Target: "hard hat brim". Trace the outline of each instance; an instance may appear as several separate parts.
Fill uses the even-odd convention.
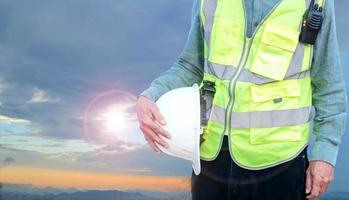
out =
[[[196,117],[197,121],[196,123],[197,125],[197,132],[196,134],[197,138],[195,139],[196,143],[195,151],[194,154],[194,158],[192,166],[195,174],[198,175],[199,175],[201,171],[200,154],[200,144],[201,126],[201,117],[200,110],[201,112],[200,106],[200,102],[197,107],[196,105],[196,112],[198,116]],[[200,101],[200,95],[199,88],[197,84],[194,84],[193,87],[195,88],[196,92],[196,98],[199,103]]]

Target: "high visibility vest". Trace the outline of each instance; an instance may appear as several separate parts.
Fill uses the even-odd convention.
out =
[[[208,123],[203,132],[201,146],[201,159],[207,161],[214,160],[217,156],[221,147],[223,136],[228,134],[230,154],[235,163],[244,168],[254,170],[268,168],[288,161],[296,157],[308,144],[312,117],[312,93],[310,73],[314,46],[298,42],[304,14],[309,5],[311,0],[281,0],[260,23],[252,37],[246,37],[246,14],[243,0],[201,0],[201,6],[200,19],[204,28],[205,48],[205,71],[203,80],[215,82],[216,92],[208,110],[209,118]],[[324,5],[323,0],[318,0],[319,5]]]

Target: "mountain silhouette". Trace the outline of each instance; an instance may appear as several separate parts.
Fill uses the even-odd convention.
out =
[[[148,197],[143,195],[139,193],[128,193],[116,190],[105,191],[93,190],[89,190],[91,191],[87,191],[68,193],[38,195],[26,193],[6,192],[3,193],[3,200],[161,200],[159,199],[155,199],[152,197]]]

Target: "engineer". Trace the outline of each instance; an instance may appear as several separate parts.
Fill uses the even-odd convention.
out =
[[[334,8],[334,0],[194,0],[191,27],[185,48],[173,66],[152,82],[151,86],[138,97],[137,111],[141,129],[147,142],[155,151],[160,152],[159,145],[168,147],[162,137],[171,137],[159,124],[167,123],[154,102],[166,92],[175,88],[192,86],[196,82],[203,90],[207,82],[215,86],[214,100],[208,103],[207,115],[209,120],[203,134],[200,149],[202,171],[199,176],[192,173],[191,182],[192,200],[290,200],[317,199],[325,193],[334,178],[334,169],[342,135],[345,129],[346,117],[346,92],[337,41]],[[307,150],[311,134],[314,134],[315,141],[308,157]]]

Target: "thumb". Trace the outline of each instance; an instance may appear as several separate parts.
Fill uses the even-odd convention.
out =
[[[162,125],[166,125],[166,123],[165,118],[164,118],[156,104],[154,104],[154,106],[152,108],[152,113],[156,121],[160,123]]]

